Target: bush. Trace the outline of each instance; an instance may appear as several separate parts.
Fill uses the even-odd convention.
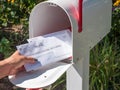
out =
[[[5,1],[7,0],[1,0],[0,3],[0,9],[1,7],[0,12],[0,27],[3,28],[7,26],[10,27],[14,24],[24,24],[24,25],[28,24],[28,20],[29,16],[30,13],[32,8],[38,3],[38,0],[11,0]]]

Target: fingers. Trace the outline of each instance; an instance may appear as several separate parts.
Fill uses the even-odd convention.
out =
[[[18,72],[24,69],[21,68],[21,67],[26,64],[29,63],[33,64],[34,63],[37,61],[33,58],[28,56],[24,56],[19,53],[19,51],[16,51],[12,54],[14,55],[11,55],[8,59],[9,62],[11,66],[10,75],[14,75]]]
[[[12,54],[15,55],[20,55],[19,51],[17,50]]]
[[[19,70],[13,69],[12,69],[9,74],[10,75],[15,75],[18,71]]]
[[[16,50],[14,54],[16,55],[20,55],[23,60],[25,60],[25,63],[35,63],[35,59],[34,58],[21,55],[17,49],[17,52]]]
[[[36,60],[34,58],[30,57],[25,57],[25,63],[35,63]]]
[[[16,68],[12,69],[9,73],[9,75],[14,75],[18,73],[18,72],[25,71],[25,68],[23,67],[19,68]]]
[[[25,60],[25,63],[35,63],[35,59],[34,58],[21,55],[18,50],[16,51],[15,52],[13,55],[17,55],[21,57],[22,60]]]

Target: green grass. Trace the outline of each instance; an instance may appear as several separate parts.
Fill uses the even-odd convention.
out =
[[[103,40],[96,46],[91,50],[90,63],[90,90],[120,90],[120,72],[119,74],[120,70],[120,54],[118,50],[117,49],[116,50],[117,46],[114,41],[112,44],[109,40],[108,36]]]

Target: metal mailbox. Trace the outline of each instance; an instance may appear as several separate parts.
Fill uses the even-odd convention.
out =
[[[62,30],[66,29],[70,29],[72,33],[72,40],[73,54],[73,58],[72,56],[73,63],[71,64],[56,63],[55,65],[52,65],[48,68],[30,73],[23,72],[24,76],[19,78],[20,82],[15,85],[26,88],[33,88],[44,87],[49,85],[53,83],[66,71],[67,71],[67,90],[88,90],[89,88],[89,53],[92,48],[108,33],[109,33],[111,25],[111,16],[112,0],[50,0],[40,3],[34,7],[30,15],[29,22],[29,34],[30,38],[43,35]],[[14,84],[16,81],[14,78],[12,81]],[[17,75],[20,76],[21,74]]]

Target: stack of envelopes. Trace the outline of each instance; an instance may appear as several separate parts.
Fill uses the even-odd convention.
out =
[[[21,52],[19,53],[26,56],[30,56],[36,59],[37,61],[36,63],[32,64],[27,64],[23,65],[25,66],[26,71],[38,70],[40,68],[55,62],[57,62],[65,60],[69,60],[68,57],[69,59],[72,55],[72,45],[71,34],[70,30],[66,29],[68,30],[64,30],[52,33],[42,36],[40,36],[28,39],[28,43],[16,46],[18,51]]]

